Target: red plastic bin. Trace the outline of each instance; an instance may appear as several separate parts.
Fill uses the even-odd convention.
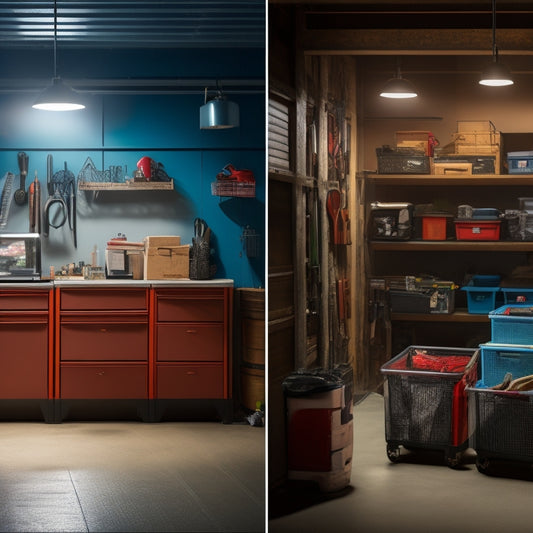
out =
[[[500,232],[501,220],[474,220],[472,221],[456,220],[455,223],[456,236],[457,240],[482,241],[496,241],[500,239]]]

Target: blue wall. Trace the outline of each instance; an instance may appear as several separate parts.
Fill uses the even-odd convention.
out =
[[[166,171],[174,180],[175,191],[109,191],[94,197],[92,192],[78,191],[78,246],[75,250],[68,228],[51,229],[49,239],[43,239],[43,271],[71,262],[89,262],[94,245],[98,247],[102,265],[106,241],[120,232],[126,234],[129,240],[140,240],[147,235],[181,235],[183,244],[191,244],[194,230],[193,222],[196,217],[203,218],[212,230],[217,269],[216,277],[234,278],[236,287],[264,287],[265,181],[265,94],[234,94],[230,98],[240,105],[240,128],[209,131],[199,129],[199,108],[204,102],[203,94],[98,95],[90,96],[86,110],[63,113],[56,113],[33,110],[31,105],[38,94],[32,91],[1,95],[0,102],[0,189],[7,171],[18,174],[17,152],[23,149],[29,156],[29,171],[26,187],[37,172],[46,201],[46,161],[48,153],[53,155],[54,172],[63,169],[64,163],[77,176],[87,158],[91,158],[99,170],[120,164],[130,177],[144,154],[163,164]],[[185,54],[166,51],[98,53],[91,55],[70,50],[67,59],[68,77],[171,76],[179,64],[181,77],[242,77],[264,79],[264,53],[260,50],[243,53],[203,50]],[[252,170],[256,179],[256,198],[219,198],[211,195],[211,184],[220,170],[228,163]],[[5,232],[29,231],[28,207],[12,203]],[[260,235],[261,252],[258,258],[248,258],[243,248],[242,232],[248,225]],[[33,67],[40,70],[44,58],[30,56],[22,50],[18,58],[9,57],[14,70],[9,73],[16,78],[18,65],[25,63],[26,72]],[[17,176],[13,190],[19,187]]]

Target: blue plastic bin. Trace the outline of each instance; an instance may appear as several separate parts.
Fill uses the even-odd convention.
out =
[[[491,339],[493,343],[498,343],[518,345],[533,345],[533,316],[525,316],[507,315],[505,313],[508,308],[516,308],[533,309],[531,305],[505,305],[494,310],[489,313],[489,317],[491,321]]]
[[[502,383],[506,373],[510,373],[513,379],[533,374],[533,347],[519,346],[500,345],[493,343],[480,344],[480,350],[481,369],[479,386],[491,387]]]
[[[508,170],[509,174],[533,174],[533,151],[519,151],[515,152],[509,152],[507,155],[508,166]]]
[[[474,275],[468,284],[460,288],[467,293],[467,306],[469,314],[487,314],[502,304],[499,284],[502,278],[498,275]]]
[[[521,304],[526,303],[533,304],[533,288],[518,288],[502,287],[501,290],[503,294],[504,298],[504,304],[512,304],[516,303]]]

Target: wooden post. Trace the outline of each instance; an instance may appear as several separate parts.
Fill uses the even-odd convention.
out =
[[[320,255],[322,292],[321,296],[319,357],[321,366],[328,367],[331,361],[330,352],[330,330],[329,303],[330,299],[329,266],[330,262],[329,253],[329,224],[327,212],[328,144],[327,113],[329,66],[329,58],[320,56],[319,68],[320,74],[318,109],[318,187],[321,227],[321,251]]]

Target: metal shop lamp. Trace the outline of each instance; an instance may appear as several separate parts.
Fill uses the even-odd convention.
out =
[[[84,109],[85,105],[80,102],[80,97],[77,92],[65,84],[57,74],[57,4],[54,0],[54,40],[53,44],[54,54],[54,75],[51,85],[43,90],[35,102],[32,107],[36,109],[52,111],[66,111]]]
[[[417,92],[412,83],[408,80],[402,77],[399,63],[398,63],[395,77],[388,80],[380,93],[380,96],[386,98],[401,99],[405,99],[417,97]]]
[[[205,89],[204,104],[200,108],[200,129],[227,129],[239,126],[239,106],[234,102],[228,100],[218,88],[216,95],[208,98],[207,88]]]
[[[498,51],[495,38],[496,26],[496,1],[492,0],[492,61],[482,73],[481,79],[478,81],[482,85],[495,87],[512,85],[514,83],[511,77],[509,70],[498,61]]]

